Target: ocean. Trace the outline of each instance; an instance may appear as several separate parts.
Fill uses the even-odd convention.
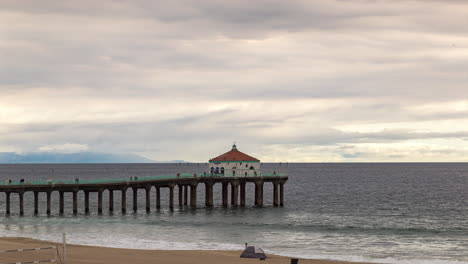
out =
[[[288,172],[289,179],[285,186],[285,207],[272,207],[272,185],[266,183],[264,195],[265,205],[262,209],[253,207],[253,184],[247,184],[247,208],[222,208],[221,203],[221,184],[215,184],[215,207],[211,209],[204,208],[204,186],[199,184],[198,195],[198,210],[177,207],[172,211],[168,210],[167,190],[162,191],[162,210],[155,210],[155,191],[152,192],[152,210],[148,215],[145,211],[144,192],[139,193],[139,209],[137,213],[129,212],[123,216],[120,212],[120,194],[114,195],[115,211],[112,215],[107,210],[107,191],[104,195],[104,214],[97,215],[97,194],[92,194],[90,200],[90,215],[84,215],[84,193],[79,194],[79,215],[72,216],[71,192],[65,195],[65,215],[58,215],[58,192],[52,195],[52,216],[45,215],[45,194],[40,194],[39,215],[33,216],[32,192],[25,194],[25,217],[18,217],[18,195],[12,195],[12,213],[10,217],[5,216],[5,196],[0,194],[0,236],[21,236],[60,242],[62,232],[67,232],[67,240],[71,243],[125,248],[146,249],[228,249],[241,250],[246,242],[261,247],[268,253],[304,258],[361,261],[380,263],[409,263],[420,264],[468,263],[468,163],[267,163],[262,165],[262,172]],[[117,178],[135,176],[173,174],[178,172],[201,173],[207,169],[207,163],[185,164],[0,164],[0,180],[15,179],[76,179]],[[130,190],[127,197],[127,208],[131,209],[131,195]]]

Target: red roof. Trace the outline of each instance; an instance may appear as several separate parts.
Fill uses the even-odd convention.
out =
[[[257,159],[242,152],[238,151],[235,145],[234,144],[232,150],[221,155],[215,158],[209,160],[210,162],[214,162],[233,161],[248,161],[259,162],[261,161]]]

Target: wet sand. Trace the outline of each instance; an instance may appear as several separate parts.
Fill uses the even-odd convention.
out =
[[[257,259],[243,259],[239,258],[241,251],[211,250],[144,250],[130,249],[112,248],[92,246],[74,245],[67,245],[67,264],[141,264],[153,263],[176,264],[240,264],[259,263]],[[0,240],[0,250],[34,248],[61,245],[56,243],[25,238],[2,237]],[[53,253],[50,249],[46,251],[41,251],[14,253],[0,253],[0,263],[11,262],[40,260],[35,258],[40,258],[41,260],[53,258]],[[269,264],[290,264],[290,258],[268,254],[268,259],[260,263]],[[300,259],[299,264],[351,264],[351,262],[320,260]],[[352,263],[359,264],[357,261]]]

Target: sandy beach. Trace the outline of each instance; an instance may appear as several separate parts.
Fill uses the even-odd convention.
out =
[[[213,264],[217,263],[232,264],[238,264],[259,263],[258,259],[239,259],[240,251],[208,250],[144,250],[113,248],[91,246],[75,245],[67,245],[67,263],[74,264],[126,264],[130,263],[137,264],[157,263],[172,264]],[[0,238],[0,250],[34,248],[50,246],[58,244],[52,242],[36,240],[28,238],[6,237]],[[268,259],[260,263],[283,264],[290,263],[290,258],[268,254]],[[350,262],[320,260],[300,259],[299,263],[310,264],[345,264]],[[50,252],[37,255],[33,252],[23,252],[20,261],[32,261],[34,257],[46,258],[50,256]],[[20,254],[0,253],[0,263],[12,262],[17,261]],[[354,261],[353,264],[360,264]]]

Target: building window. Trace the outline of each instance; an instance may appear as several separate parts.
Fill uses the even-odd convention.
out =
[[[224,174],[225,172],[224,167],[221,167],[221,174]]]
[[[252,166],[251,165],[250,170],[254,170],[254,167]]]
[[[211,167],[210,169],[210,173],[213,174],[214,174],[214,167]]]

